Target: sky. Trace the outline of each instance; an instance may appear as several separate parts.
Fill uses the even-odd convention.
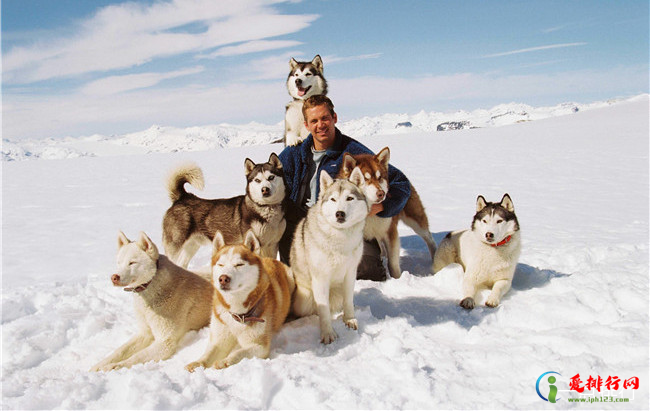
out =
[[[517,102],[538,106],[572,101],[582,103],[649,93],[649,9],[648,0],[604,1],[379,1],[307,0],[303,1],[207,0],[149,1],[67,0],[3,0],[1,4],[2,68],[2,139],[11,139],[124,134],[157,125],[183,127],[217,124],[282,123],[289,96],[285,86],[290,58],[308,62],[317,54],[323,57],[325,76],[340,121],[387,113],[445,112],[489,108],[500,103]]]

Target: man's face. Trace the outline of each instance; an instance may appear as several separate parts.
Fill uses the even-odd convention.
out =
[[[336,112],[332,115],[326,105],[319,105],[305,110],[305,125],[312,135],[314,142],[314,148],[317,150],[322,150],[330,148],[334,142],[336,133],[335,126],[337,122],[337,117]]]

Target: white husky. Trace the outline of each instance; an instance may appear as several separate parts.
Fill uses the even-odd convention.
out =
[[[476,211],[470,230],[450,232],[440,244],[434,256],[433,273],[437,272],[449,264],[456,263],[460,264],[464,270],[463,283],[463,298],[460,304],[462,308],[473,309],[475,305],[475,296],[480,289],[490,288],[491,292],[485,303],[488,307],[495,307],[499,304],[501,299],[510,288],[521,250],[519,223],[515,214],[513,203],[509,195],[505,194],[500,203],[487,202],[483,196],[477,196]]]
[[[140,329],[138,334],[92,368],[91,371],[107,371],[150,361],[166,360],[176,352],[180,339],[190,330],[197,330],[209,324],[211,314],[213,287],[209,281],[172,263],[167,257],[159,254],[157,248],[145,233],[141,233],[138,242],[131,242],[121,231],[118,236],[117,273],[112,275],[111,279],[114,286],[124,287],[125,291],[133,292],[135,309]]]
[[[287,89],[293,100],[286,105],[285,120],[285,129],[284,140],[285,146],[298,144],[308,136],[309,132],[305,126],[302,110],[304,100],[314,95],[327,95],[327,83],[323,75],[323,63],[320,56],[316,55],[311,62],[303,61],[290,60],[290,71],[286,83]]]
[[[355,168],[348,180],[339,179],[333,180],[326,171],[320,173],[320,192],[318,202],[309,209],[307,216],[297,226],[290,254],[290,259],[296,282],[296,290],[291,311],[298,316],[318,314],[320,322],[321,342],[329,344],[338,337],[331,325],[331,314],[343,310],[343,320],[347,327],[356,330],[358,326],[354,311],[353,298],[357,267],[361,259],[363,246],[363,230],[370,206],[361,188],[364,178],[360,170]]]

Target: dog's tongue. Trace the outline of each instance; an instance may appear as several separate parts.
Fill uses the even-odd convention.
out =
[[[298,90],[298,95],[301,97],[305,95],[306,91],[306,89],[300,88]]]

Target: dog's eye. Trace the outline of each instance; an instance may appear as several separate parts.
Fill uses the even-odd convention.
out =
[[[220,267],[224,267],[224,264],[220,263],[215,264]]]
[[[242,263],[238,263],[234,265],[236,268],[244,266],[244,264]]]
[[[276,176],[272,175],[268,177],[268,181],[273,181],[275,177]]]
[[[346,201],[353,201],[354,199],[354,197],[350,196],[349,195],[346,199]]]
[[[485,219],[484,219],[481,221],[485,224],[487,224],[487,220]]]
[[[129,266],[136,264],[136,263],[137,262],[133,261],[129,263]]]
[[[309,73],[309,72],[305,74],[307,77],[312,76],[312,73]]]
[[[333,196],[332,198],[331,196],[330,201],[335,202],[336,200]]]
[[[500,219],[497,221],[497,224],[503,223],[504,220]]]
[[[257,178],[253,180],[257,183],[261,183],[261,180],[258,178]]]

